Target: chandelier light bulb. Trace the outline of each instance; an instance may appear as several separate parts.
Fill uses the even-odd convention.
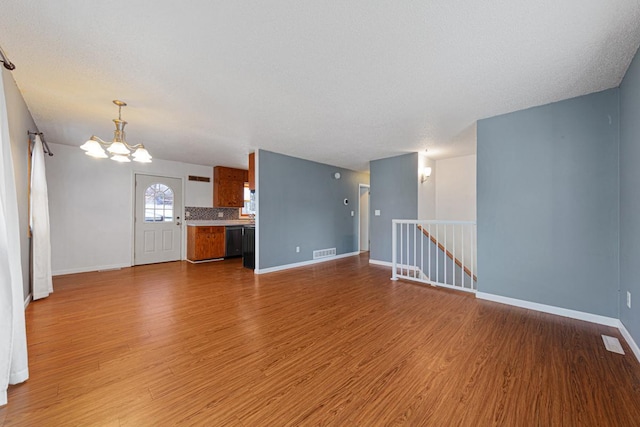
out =
[[[129,155],[130,153],[129,149],[121,142],[117,141],[111,143],[111,144],[107,149],[107,151],[115,155]]]
[[[107,158],[109,157],[104,151],[102,148],[99,148],[99,151],[97,150],[86,151],[85,154],[86,155],[96,158]]]
[[[83,144],[80,148],[88,152],[94,151],[98,151],[98,150],[102,151],[102,147],[101,146],[97,141],[90,139]]]
[[[152,162],[152,158],[148,152],[144,147],[140,147],[142,148],[139,148],[134,152],[132,156],[134,161],[142,163],[150,163]]]

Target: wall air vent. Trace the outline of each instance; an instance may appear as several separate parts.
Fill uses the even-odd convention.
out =
[[[328,257],[335,256],[336,254],[336,248],[331,248],[327,249],[317,250],[313,251],[313,259],[325,258]]]

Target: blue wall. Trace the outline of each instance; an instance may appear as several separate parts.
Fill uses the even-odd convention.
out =
[[[605,91],[479,121],[477,133],[477,152],[478,291],[487,293],[618,318],[618,264],[619,200],[618,196],[619,114],[619,89]]]
[[[620,223],[620,319],[634,339],[635,343],[640,343],[640,166],[640,56],[637,52],[635,57],[625,76],[620,88]],[[632,292],[632,306],[630,310],[626,304],[627,291]]]
[[[417,219],[418,209],[418,152],[404,155],[372,161],[370,163],[370,175],[371,179],[370,196],[370,259],[378,261],[391,262],[392,246],[391,224],[392,219]],[[380,210],[381,216],[374,216],[375,210]]]
[[[359,183],[369,184],[369,175],[337,167],[283,155],[259,149],[257,160],[258,164],[259,196],[259,269],[263,269],[312,260],[313,250],[336,248],[339,255],[358,251],[358,213]],[[338,171],[342,177],[336,180],[333,175]],[[346,197],[350,203],[346,206],[342,203]],[[300,253],[295,253],[296,246],[300,246]],[[352,209],[356,215],[351,216]]]

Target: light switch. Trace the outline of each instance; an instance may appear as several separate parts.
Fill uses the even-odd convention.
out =
[[[374,215],[376,216],[380,216],[381,214],[380,210],[375,209],[377,210],[374,211]]]
[[[355,213],[352,209],[351,214],[351,216],[354,217],[355,215]]]

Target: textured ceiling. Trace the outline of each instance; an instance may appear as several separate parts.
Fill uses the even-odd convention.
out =
[[[370,160],[428,148],[433,159],[475,153],[475,123],[478,119],[614,87],[620,82],[640,43],[640,4],[638,0],[516,0],[462,1],[458,0],[388,1],[373,0],[327,1],[282,0],[262,1],[169,1],[3,0],[0,15],[0,44],[18,68],[12,73],[39,127],[49,142],[79,146],[92,134],[111,140],[117,110],[110,100],[122,99],[130,105],[123,111],[129,143],[143,142],[154,157],[208,165],[247,166],[246,154],[259,148],[358,170],[367,170]]]

